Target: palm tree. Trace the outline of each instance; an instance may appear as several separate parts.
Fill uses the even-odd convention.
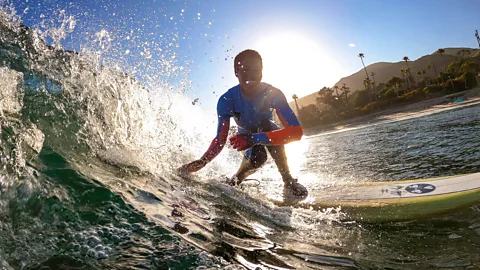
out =
[[[332,88],[335,90],[336,95],[337,99],[339,95],[338,94],[339,87],[336,85]]]
[[[378,100],[378,96],[377,89],[375,87],[375,83],[372,81],[370,81],[371,90],[372,94],[374,94],[375,99],[376,103]]]
[[[350,91],[350,87],[348,87],[344,82],[341,88],[342,89],[342,93],[343,92],[345,96],[345,101],[347,105],[348,103],[348,94]]]
[[[387,82],[387,86],[393,88],[398,98],[399,95],[398,92],[398,85],[402,83],[402,80],[398,77],[394,76]],[[402,74],[403,76],[403,73]]]
[[[364,85],[366,90],[370,90],[368,92],[369,99],[371,103],[372,101],[372,89],[370,88],[371,86],[371,82],[369,78],[368,77],[364,79],[363,84]]]
[[[298,97],[296,94],[293,94],[292,97],[294,100],[296,107],[298,116],[299,114],[300,116],[300,113],[297,101]]]
[[[458,68],[458,72],[462,73],[470,71],[468,67],[470,66],[470,62],[472,62],[471,51],[468,49],[462,49],[456,54],[459,55],[461,58],[460,67]],[[463,76],[466,78],[464,79],[465,89],[469,88],[468,87],[467,80],[467,76]]]
[[[373,81],[373,86],[376,86],[375,75],[377,75],[373,72],[371,72],[370,76],[372,77]]]
[[[332,107],[334,98],[333,95],[333,91],[331,88],[327,87],[323,87],[318,93],[320,99],[317,99],[317,101],[330,106],[330,108]]]
[[[422,71],[417,71],[416,74],[419,78],[419,81],[421,81]]]
[[[369,83],[370,81],[368,73],[364,63],[363,58],[365,57],[363,53],[359,53],[359,55],[358,55],[360,58],[366,74],[366,79],[368,83],[366,85],[364,80],[364,84],[366,87],[366,89],[368,89],[370,93],[369,96],[370,98],[370,102],[372,102],[371,95],[370,83]]]
[[[323,88],[319,90],[318,94],[319,96],[323,96],[327,93],[325,92],[328,92],[328,88],[326,87],[321,87]]]
[[[365,87],[365,89],[367,89],[370,83],[369,84],[369,79],[367,78],[365,78],[363,82],[363,84]]]
[[[476,31],[475,29],[475,36],[477,40],[479,47],[480,49],[480,36],[477,29]]]
[[[405,61],[408,71],[409,76],[411,76],[410,69],[408,63],[409,60],[411,60],[407,57],[409,56],[404,56],[403,59]]]
[[[442,63],[443,61],[443,55],[445,52],[446,51],[442,48],[439,48],[436,52],[440,54],[442,58]],[[441,76],[442,85],[444,85],[444,83],[443,76]],[[446,65],[444,62],[444,72],[446,69]],[[446,92],[447,90],[445,86],[443,86],[445,90]]]
[[[366,74],[366,77],[368,80],[369,76],[367,70],[364,63],[363,58],[365,57],[363,53],[359,53],[359,55],[358,55],[360,58]]]
[[[333,99],[333,94],[334,90],[332,88],[326,87],[325,90],[325,92],[328,98],[329,97],[331,99]]]
[[[403,59],[405,61],[407,68],[407,72],[408,72],[407,74],[409,82],[410,87],[411,87],[413,83],[412,80],[413,79],[411,73],[411,69],[409,67],[408,61],[411,60],[407,57],[409,56],[404,56]]]
[[[446,51],[442,48],[439,48],[436,52],[440,54],[442,58],[442,63],[443,61],[443,55],[445,52]],[[446,68],[444,63],[444,65],[444,71]]]
[[[407,89],[410,89],[410,82],[408,77],[408,73],[409,73],[408,69],[404,68],[403,68],[400,70],[404,79],[406,86]]]
[[[406,82],[405,73],[405,69],[403,68],[400,69],[404,82]]]

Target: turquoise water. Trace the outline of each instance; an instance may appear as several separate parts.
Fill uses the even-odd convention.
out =
[[[184,178],[177,176],[174,169],[202,153],[211,138],[211,123],[216,117],[204,114],[180,93],[175,93],[162,85],[142,84],[114,68],[102,66],[87,51],[78,54],[50,48],[7,16],[0,16],[0,51],[2,98],[0,157],[0,264],[2,269],[310,269],[472,269],[480,267],[480,205],[469,206],[426,220],[380,224],[369,224],[347,221],[341,209],[309,210],[275,206],[220,183],[222,177],[235,171],[239,157],[227,147],[219,158],[194,177]],[[338,133],[307,137],[287,148],[292,171],[309,189],[321,189],[325,183],[397,180],[478,172],[480,165],[480,106],[472,106],[446,112],[393,123],[386,123]],[[263,180],[259,189],[281,189],[281,184],[270,159],[268,163],[255,177]]]

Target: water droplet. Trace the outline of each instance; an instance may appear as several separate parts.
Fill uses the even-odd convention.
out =
[[[448,238],[451,239],[456,239],[461,238],[463,237],[457,234],[453,233],[449,235]]]

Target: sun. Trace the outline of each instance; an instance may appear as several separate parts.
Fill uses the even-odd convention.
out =
[[[262,38],[254,47],[261,55],[263,60],[263,81],[272,85],[282,90],[285,94],[287,99],[291,100],[292,95],[295,94],[300,97],[316,92],[324,86],[333,86],[341,77],[341,68],[334,59],[313,40],[296,33],[290,33],[286,33],[276,34]]]

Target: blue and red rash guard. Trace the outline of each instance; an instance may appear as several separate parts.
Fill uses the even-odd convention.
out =
[[[254,145],[279,145],[286,144],[290,142],[300,140],[303,135],[303,131],[297,118],[288,104],[284,95],[281,91],[264,82],[259,85],[260,93],[254,97],[248,97],[242,94],[239,84],[230,89],[219,98],[217,105],[218,122],[217,133],[209,148],[201,158],[205,160],[210,161],[220,153],[226,142],[230,125],[230,118],[233,117],[238,125],[238,132],[242,134],[252,134]],[[284,128],[280,129],[272,120],[273,112],[274,108]],[[270,122],[272,131],[264,132],[258,132],[260,126],[263,126],[266,121]]]

